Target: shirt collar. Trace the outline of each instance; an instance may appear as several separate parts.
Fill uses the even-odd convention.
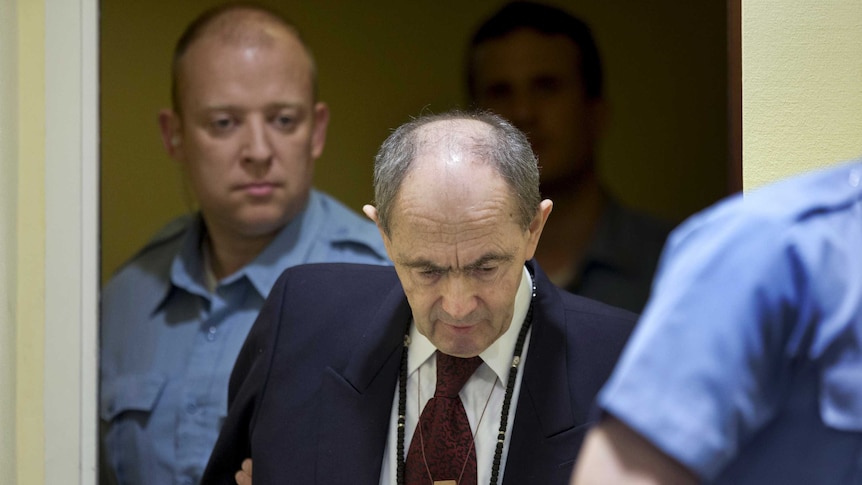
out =
[[[188,224],[188,229],[183,237],[178,251],[171,264],[170,271],[170,281],[172,285],[197,295],[206,297],[208,295],[204,279],[203,260],[199,250],[204,230],[203,220],[198,212]]]
[[[319,198],[319,194],[312,190],[305,208],[295,217],[278,233],[276,237],[255,259],[240,270],[224,280],[225,285],[244,276],[247,277],[261,297],[266,298],[283,269],[301,264],[307,261],[308,256],[315,244],[320,242],[319,235],[322,228],[322,223],[325,218]]]
[[[532,278],[525,265],[519,287],[516,294],[512,321],[507,331],[479,355],[482,359],[495,373],[502,383],[507,382],[509,370],[512,366],[512,359],[518,336],[530,306],[532,295]],[[409,352],[408,357],[408,375],[413,373],[435,353],[436,349],[426,337],[418,332],[415,324],[411,323]]]
[[[324,217],[320,195],[312,189],[305,209],[281,229],[273,241],[251,262],[232,275],[219,282],[219,284],[229,284],[246,277],[261,297],[267,297],[282,269],[304,263],[315,242],[319,242],[319,235]],[[208,296],[205,279],[202,254],[200,246],[204,229],[202,217],[198,214],[190,225],[179,250],[171,265],[170,278],[172,284],[187,291],[204,297]]]

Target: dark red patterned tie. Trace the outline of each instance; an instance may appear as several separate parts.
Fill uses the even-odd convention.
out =
[[[482,361],[480,357],[465,359],[450,356],[437,351],[437,380],[435,394],[427,403],[421,414],[417,428],[414,433],[408,452],[405,465],[405,480],[407,485],[427,485],[439,482],[461,485],[477,485],[476,457],[473,441],[473,437],[463,404],[458,395],[461,389]]]

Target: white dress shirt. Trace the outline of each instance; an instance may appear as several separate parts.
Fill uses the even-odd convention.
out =
[[[532,279],[525,266],[522,279],[516,295],[512,322],[507,331],[480,354],[483,362],[469,379],[459,394],[464,406],[474,437],[477,460],[477,473],[478,483],[489,483],[498,434],[506,386],[517,339],[530,305],[532,290]],[[418,332],[415,325],[411,323],[409,344],[404,449],[407,453],[421,412],[427,402],[434,394],[436,386],[436,349],[429,340]],[[393,401],[389,430],[382,466],[380,485],[391,485],[396,483],[397,461],[402,457],[396,457],[398,406],[399,391],[396,385]],[[504,471],[529,342],[529,331],[522,352],[518,373],[513,391],[499,473],[501,482]]]

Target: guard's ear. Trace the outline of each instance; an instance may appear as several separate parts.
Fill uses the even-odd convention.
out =
[[[163,145],[168,155],[177,160],[181,160],[182,156],[182,142],[181,123],[178,115],[172,110],[168,109],[164,109],[159,112],[158,121]]]
[[[312,145],[312,158],[316,160],[322,155],[324,149],[330,116],[329,108],[324,102],[319,102],[314,105],[313,110]]]

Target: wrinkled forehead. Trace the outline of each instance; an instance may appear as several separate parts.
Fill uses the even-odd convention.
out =
[[[396,201],[394,223],[402,216],[430,215],[439,214],[442,219],[456,220],[470,219],[478,212],[507,207],[514,203],[511,189],[495,167],[488,159],[491,153],[487,148],[491,142],[491,127],[483,122],[471,120],[446,120],[432,123],[419,129],[416,135],[417,148],[410,172],[406,175]]]
[[[416,150],[410,172],[405,179],[403,192],[418,191],[428,192],[428,188],[434,188],[427,196],[432,197],[470,191],[476,184],[482,184],[486,181],[477,178],[481,175],[485,175],[492,166],[488,159],[491,140],[491,127],[483,122],[472,120],[440,120],[418,128],[416,134]]]

